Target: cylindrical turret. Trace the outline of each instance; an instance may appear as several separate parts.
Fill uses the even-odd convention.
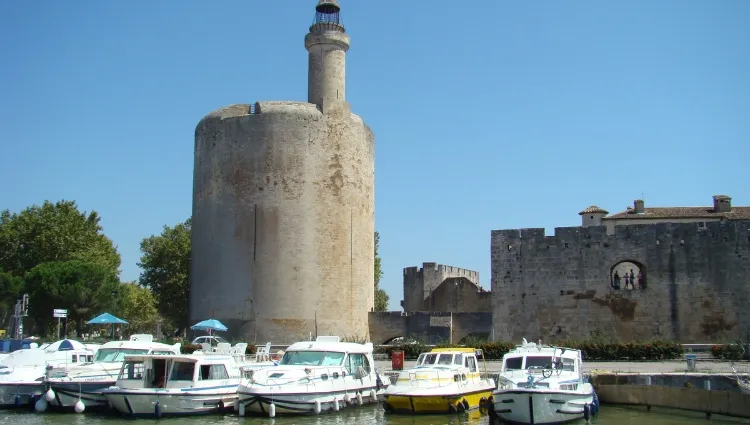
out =
[[[259,342],[290,343],[308,338],[311,334],[365,337],[368,333],[368,315],[374,303],[374,135],[362,119],[351,113],[343,97],[344,79],[344,53],[349,44],[338,17],[338,4],[325,0],[318,4],[318,14],[308,36],[310,55],[310,102],[263,102],[227,106],[209,114],[196,126],[195,137],[191,271],[189,310],[191,324],[210,317],[221,320],[229,329],[225,336]]]
[[[318,105],[324,113],[334,109],[341,108],[348,109],[345,96],[346,84],[345,77],[346,54],[350,45],[350,40],[341,21],[340,8],[335,0],[321,0],[316,8],[315,20],[305,38],[305,46],[309,53],[308,88],[308,102]]]

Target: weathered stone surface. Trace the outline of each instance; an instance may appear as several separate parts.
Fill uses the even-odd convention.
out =
[[[542,339],[546,341],[573,338],[585,338],[598,331],[625,339],[671,339],[686,343],[701,343],[743,339],[750,330],[750,310],[744,307],[750,299],[750,221],[709,222],[702,230],[697,223],[669,223],[617,226],[613,235],[608,235],[604,226],[557,228],[554,236],[545,236],[544,229],[494,230],[491,234],[491,247],[493,328],[496,340]],[[626,261],[640,267],[644,275],[645,289],[613,289],[611,271],[619,264]]]
[[[457,267],[438,264],[431,262],[425,262],[422,267],[408,267],[403,269],[403,278],[404,298],[402,302],[402,306],[406,312],[425,311],[489,311],[489,291],[481,292],[478,272]],[[467,282],[461,281],[446,282],[450,278],[465,278]],[[448,288],[454,283],[458,283],[460,289]],[[476,308],[486,304],[486,310]],[[439,289],[445,282],[449,284]]]
[[[349,37],[337,25],[313,25],[305,41],[309,56],[309,102],[259,102],[253,105],[230,105],[209,114],[197,125],[195,136],[191,276],[189,311],[191,322],[216,317],[229,327],[229,336],[260,342],[289,343],[308,338],[310,334],[365,338],[368,333],[368,315],[374,304],[374,135],[362,119],[351,113],[345,98],[345,54],[349,46]]]
[[[396,312],[372,312],[369,316],[370,337],[372,342],[376,344],[385,343],[396,337],[407,337],[414,338],[426,343],[434,344],[439,342],[444,343],[450,341],[457,343],[467,336],[481,330],[489,331],[492,323],[492,313],[415,312],[406,313]]]

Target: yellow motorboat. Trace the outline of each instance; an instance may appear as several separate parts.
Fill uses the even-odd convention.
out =
[[[429,352],[420,354],[414,367],[399,372],[397,379],[384,392],[384,409],[390,413],[453,413],[467,411],[487,406],[491,403],[491,395],[496,386],[494,380],[488,376],[482,351],[474,348],[436,348]],[[484,371],[480,372],[480,357]]]

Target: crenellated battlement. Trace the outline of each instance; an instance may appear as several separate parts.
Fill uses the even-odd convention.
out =
[[[710,222],[676,223],[636,224],[616,226],[613,234],[608,234],[606,226],[572,227],[559,227],[555,228],[554,236],[547,236],[544,228],[534,228],[495,230],[491,230],[491,246],[496,247],[505,244],[525,244],[529,245],[540,244],[554,245],[598,242],[610,242],[621,239],[632,240],[671,242],[690,240],[709,240],[719,238],[734,238],[739,237],[744,233],[750,232],[750,220],[737,220],[725,222],[718,221]]]
[[[453,266],[443,265],[433,262],[424,262],[421,267],[417,266],[407,267],[403,269],[403,277],[404,299],[401,304],[405,311],[422,311],[425,307],[425,302],[436,289],[445,281],[450,278],[464,278],[479,288],[479,273],[475,271]]]
[[[750,312],[745,307],[750,299],[750,220],[684,222],[555,228],[554,235],[547,235],[542,228],[495,230],[491,232],[491,281],[493,320],[496,337],[503,339],[517,339],[529,335],[545,338],[584,338],[599,330],[623,339],[647,339],[657,337],[689,342],[740,338],[750,331]]]

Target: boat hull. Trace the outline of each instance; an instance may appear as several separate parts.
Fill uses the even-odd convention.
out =
[[[493,392],[494,412],[503,421],[513,424],[560,424],[584,418],[587,410],[590,414],[594,401],[594,395],[593,391],[589,393],[575,392],[514,389],[497,391]]]
[[[359,399],[363,405],[378,403],[383,391],[378,392],[375,387],[365,387],[357,389],[324,391],[320,392],[292,393],[281,393],[257,392],[240,387],[238,391],[239,402],[243,407],[239,414],[268,415],[270,410],[270,405],[274,403],[276,415],[296,415],[315,414],[336,411],[336,399],[338,403],[338,410],[359,405]],[[320,411],[316,412],[319,401]]]
[[[190,391],[174,390],[108,390],[104,393],[106,398],[113,408],[122,414],[134,417],[154,417],[185,416],[204,415],[214,413],[221,413],[231,411],[237,396],[237,386],[229,387],[215,387],[204,390],[197,388],[190,388]]]
[[[30,407],[33,408],[34,404],[41,396],[44,390],[44,385],[40,382],[32,383],[0,383],[0,409],[9,409]]]
[[[86,410],[97,410],[109,408],[109,403],[102,391],[114,385],[116,381],[98,381],[90,382],[57,382],[49,383],[49,388],[53,390],[55,396],[53,400],[48,402],[49,407],[53,409],[69,410],[74,408],[79,399],[83,402]]]
[[[433,394],[405,393],[397,394],[386,394],[384,405],[385,410],[390,413],[427,414],[452,413],[473,410],[482,407],[487,400],[489,400],[492,394],[492,387],[488,387],[468,392]]]

